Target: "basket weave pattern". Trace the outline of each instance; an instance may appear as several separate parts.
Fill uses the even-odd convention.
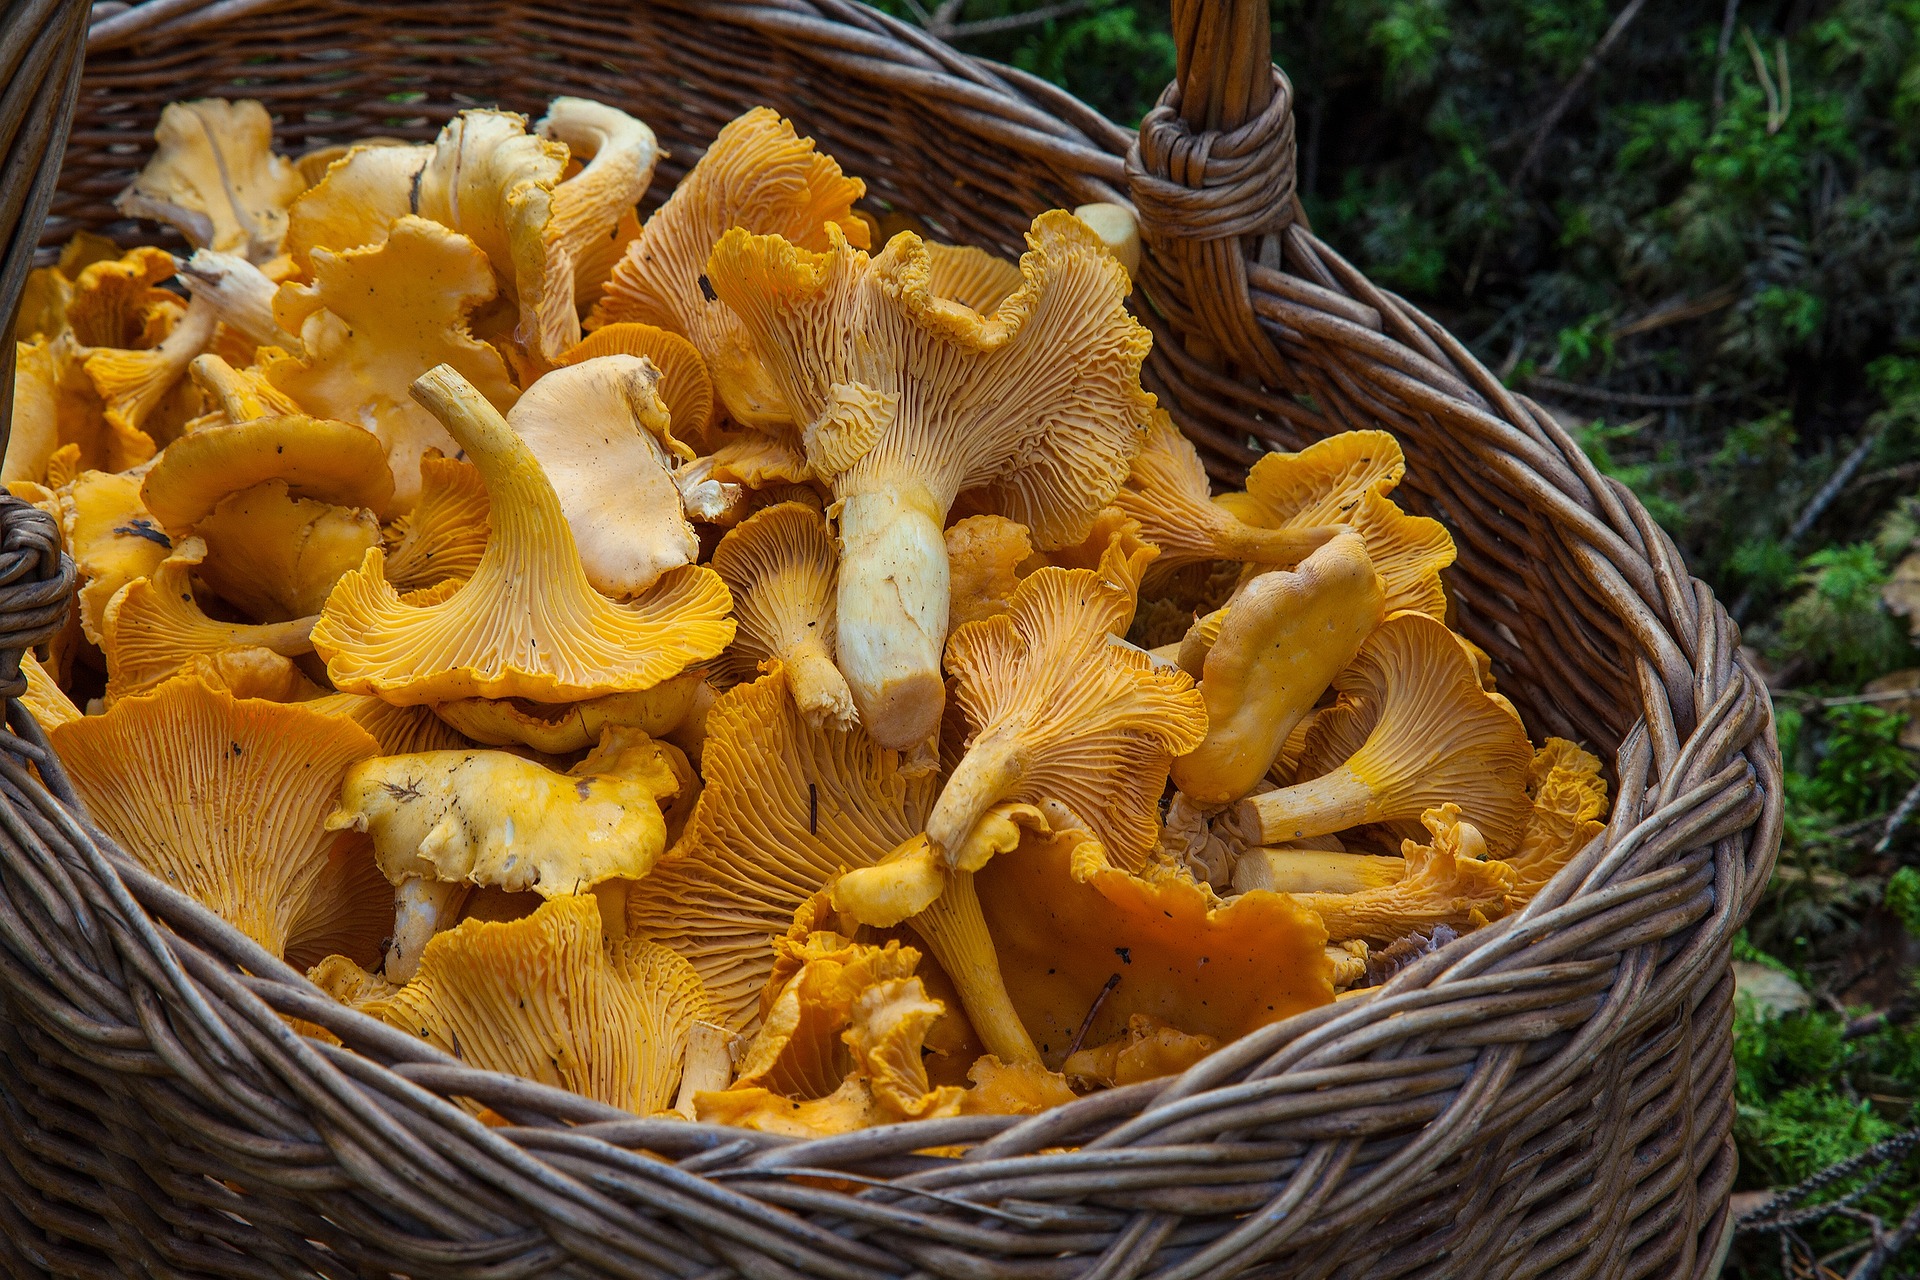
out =
[[[760,102],[789,115],[883,200],[955,239],[1014,254],[1033,212],[1098,199],[1134,201],[1150,243],[1134,307],[1156,335],[1146,378],[1224,482],[1269,446],[1291,448],[1347,427],[1386,426],[1405,444],[1408,504],[1455,532],[1457,626],[1485,649],[1532,730],[1574,738],[1611,757],[1616,800],[1609,829],[1523,911],[1423,959],[1374,992],[1262,1029],[1176,1077],[1100,1093],[1038,1117],[941,1119],[810,1142],[630,1115],[526,1081],[480,1072],[340,1007],[194,902],[138,869],[89,823],[33,720],[13,701],[0,760],[0,1261],[8,1275],[235,1277],[977,1277],[1192,1280],[1240,1273],[1298,1277],[1706,1277],[1732,1182],[1729,940],[1766,882],[1780,833],[1779,764],[1766,696],[1722,610],[1631,495],[1598,474],[1550,416],[1508,391],[1434,321],[1369,282],[1310,233],[1293,198],[1290,91],[1266,58],[1264,0],[1180,0],[1174,13],[1181,74],[1136,138],[1031,76],[976,63],[846,0],[667,0],[649,5],[355,0],[155,0],[94,19],[70,140],[61,148],[86,6],[65,0],[0,1],[1,302],[9,309],[34,246],[115,223],[110,199],[144,158],[160,107],[178,97],[261,98],[286,149],[374,134],[427,139],[459,108],[489,102],[536,114],[558,93],[600,97],[642,115],[668,148],[656,199],[727,119]],[[18,693],[18,650],[55,632],[73,574],[44,515],[10,500],[0,504],[0,690]],[[481,1100],[516,1126],[486,1128],[452,1098]],[[326,1026],[351,1049],[294,1034],[284,1015]],[[977,1144],[958,1162],[915,1153],[949,1142]]]

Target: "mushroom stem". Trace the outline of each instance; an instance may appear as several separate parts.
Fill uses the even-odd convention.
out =
[[[1374,792],[1350,767],[1343,765],[1324,776],[1245,799],[1229,812],[1228,830],[1249,845],[1266,845],[1335,833],[1378,820],[1382,816],[1374,812]]]
[[[866,729],[880,745],[900,751],[929,739],[939,729],[944,693],[940,663],[946,633],[950,583],[943,527],[945,508],[923,484],[907,484],[846,497],[839,511],[841,555],[837,594],[837,655]]]
[[[427,942],[437,933],[449,927],[473,887],[465,882],[441,882],[408,876],[395,887],[395,928],[385,956],[383,971],[391,982],[404,983],[414,979]]]
[[[616,944],[627,935],[627,905],[630,888],[634,882],[628,879],[616,877],[592,885],[590,890],[599,905],[604,940],[610,944]]]
[[[970,871],[949,874],[945,889],[934,902],[908,921],[927,945],[955,985],[968,1019],[983,1045],[1004,1064],[1041,1062],[1038,1050],[1012,1004],[982,912]]]
[[[1010,796],[1023,780],[1029,763],[1015,733],[1003,727],[982,736],[971,745],[943,788],[926,825],[926,834],[936,853],[948,859],[949,865],[988,808]]]
[[[1272,567],[1293,567],[1344,530],[1344,526],[1333,525],[1272,529],[1247,524],[1228,515],[1215,532],[1216,558]]]
[[[782,653],[781,660],[785,665],[790,689],[797,705],[813,725],[828,721],[841,726],[850,726],[856,722],[855,705],[846,679],[834,661],[823,637],[814,636]]]
[[[739,1038],[725,1028],[709,1022],[695,1022],[689,1033],[680,1084],[674,1110],[688,1120],[696,1119],[695,1097],[702,1092],[716,1092],[727,1089],[732,1082],[734,1069],[733,1054]]]
[[[1294,893],[1355,893],[1384,887],[1400,882],[1408,872],[1405,858],[1329,851],[1251,848],[1234,863],[1232,881],[1234,890],[1242,893],[1254,890]]]

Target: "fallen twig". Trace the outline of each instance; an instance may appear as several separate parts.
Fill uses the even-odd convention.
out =
[[[1667,395],[1618,391],[1569,382],[1549,376],[1534,374],[1524,379],[1529,388],[1573,397],[1634,407],[1653,408],[1668,408],[1689,407],[1731,398],[1732,392],[1705,393],[1697,392],[1687,395]]]
[[[1586,83],[1644,6],[1646,0],[1629,0],[1594,47],[1588,54],[1536,128],[1510,183],[1512,189],[1518,192],[1540,159],[1549,137]]]

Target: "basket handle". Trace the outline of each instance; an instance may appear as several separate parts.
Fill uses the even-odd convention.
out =
[[[1176,77],[1144,119],[1127,159],[1128,181],[1148,250],[1142,282],[1186,337],[1192,351],[1213,364],[1226,357],[1261,375],[1269,385],[1285,385],[1277,353],[1257,323],[1248,293],[1247,258],[1279,266],[1279,234],[1304,219],[1295,192],[1295,158],[1291,84],[1271,59],[1270,19],[1266,0],[1173,0],[1172,22],[1177,54]]]

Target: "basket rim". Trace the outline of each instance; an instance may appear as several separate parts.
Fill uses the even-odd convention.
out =
[[[1398,296],[1379,289],[1298,225],[1287,232],[1326,265],[1326,278],[1253,268],[1255,285],[1391,346],[1391,362],[1484,420],[1537,480],[1586,513],[1593,534],[1645,570],[1622,583],[1627,593],[1701,614],[1733,676],[1716,690],[1698,689],[1704,668],[1667,635],[1639,638],[1664,661],[1642,660],[1638,678],[1667,686],[1677,706],[1697,714],[1697,724],[1637,724],[1614,756],[1621,783],[1610,824],[1528,907],[1419,960],[1367,994],[1284,1020],[1230,1044],[1184,1074],[1088,1097],[1034,1117],[974,1117],[914,1122],[828,1139],[794,1140],[721,1126],[645,1119],[533,1081],[477,1070],[340,1004],[194,901],[144,871],[92,825],[25,707],[9,702],[10,752],[39,769],[46,791],[10,779],[3,807],[66,808],[71,855],[0,850],[0,862],[32,855],[40,877],[78,879],[116,945],[144,955],[197,1020],[222,1025],[214,1000],[254,1020],[291,1014],[379,1051],[394,1069],[369,1056],[356,1059],[388,1080],[373,1084],[343,1056],[284,1030],[257,1045],[215,1033],[242,1062],[270,1050],[307,1070],[400,1096],[508,1168],[538,1158],[561,1122],[594,1127],[578,1138],[614,1153],[639,1143],[717,1152],[747,1144],[734,1163],[768,1178],[788,1166],[775,1151],[819,1170],[954,1142],[979,1142],[956,1166],[1007,1167],[1069,1158],[1032,1152],[1092,1129],[1087,1153],[1157,1146],[1230,1093],[1314,1080],[1375,1042],[1367,1032],[1391,1017],[1445,1019],[1445,1002],[1466,992],[1567,988],[1583,981],[1578,941],[1609,919],[1667,912],[1718,887],[1712,909],[1681,927],[1693,936],[1657,964],[1682,973],[1720,945],[1747,907],[1733,866],[1743,832],[1760,851],[1751,860],[1763,874],[1780,833],[1779,766],[1765,684],[1738,650],[1731,622],[1628,490],[1595,470],[1575,443],[1530,401],[1507,392],[1446,331]],[[908,70],[921,97],[979,115],[983,96],[1004,104],[1005,136],[1128,206],[1123,159],[1133,135],[1108,123],[1094,135],[1070,122],[1092,110],[1026,73],[964,57],[908,24],[845,0],[662,0],[663,5],[739,25],[861,67],[875,60]],[[1435,1135],[1472,1130],[1521,1064],[1518,1051],[1465,1082],[1441,1113],[1416,1125],[1413,1146],[1355,1182],[1325,1188],[1294,1208],[1331,1211],[1451,1152]],[[294,0],[151,0],[128,7],[97,6],[87,45],[93,54],[200,34]],[[1577,1070],[1585,1056],[1647,1022],[1633,999],[1611,998],[1559,1042],[1555,1067],[1528,1090],[1536,1099]],[[498,1098],[502,1115],[524,1117],[526,1147],[481,1126],[444,1100],[454,1095]],[[719,1191],[709,1229],[727,1235],[746,1206],[765,1214],[766,1202]],[[1236,1229],[1197,1256],[1212,1263],[1239,1247],[1273,1243],[1270,1229]],[[796,1248],[829,1250],[845,1264],[871,1265],[808,1229],[793,1237]],[[1635,997],[1649,986],[1651,958],[1613,980]],[[912,1177],[889,1184],[940,1206],[941,1186]],[[1356,1151],[1330,1142],[1325,1165],[1344,1169]],[[1683,868],[1678,855],[1705,846],[1709,856]],[[1212,1274],[1188,1262],[1167,1276]]]

